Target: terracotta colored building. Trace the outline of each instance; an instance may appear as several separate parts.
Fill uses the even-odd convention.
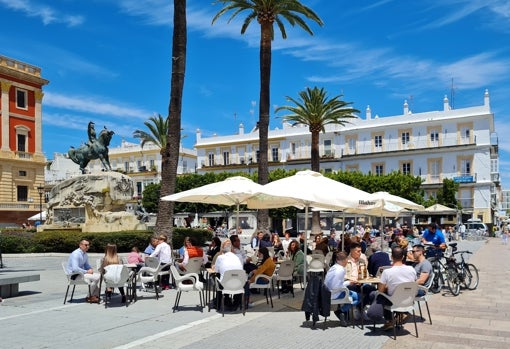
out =
[[[45,159],[42,149],[42,102],[43,94],[42,87],[50,82],[41,77],[41,68],[0,55],[0,80],[1,90],[0,113],[1,118],[0,126],[0,224],[11,223],[22,224],[29,217],[40,211],[41,198],[44,206],[44,191],[38,188],[44,187],[44,175]]]

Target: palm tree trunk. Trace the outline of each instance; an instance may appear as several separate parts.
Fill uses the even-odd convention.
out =
[[[312,171],[320,172],[320,162],[319,145],[319,141],[320,131],[315,130],[311,130],[311,167]],[[321,234],[320,219],[320,211],[312,211],[312,225],[311,230],[312,234]]]
[[[181,120],[182,98],[184,83],[186,60],[187,31],[186,14],[186,0],[174,0],[174,24],[173,35],[171,89],[168,118],[169,122],[166,147],[162,150],[162,162],[161,166],[162,170],[161,196],[169,195],[175,192],[181,135]],[[171,242],[173,231],[173,214],[174,202],[160,201],[155,231],[157,233],[167,233]]]
[[[260,58],[260,87],[259,118],[258,126],[259,134],[259,151],[258,174],[258,183],[263,185],[268,183],[269,178],[268,161],[268,138],[269,120],[270,98],[271,53],[272,24],[268,22],[262,22],[261,27]],[[269,223],[269,217],[268,210],[259,210],[257,219],[258,227],[262,229],[268,227]]]

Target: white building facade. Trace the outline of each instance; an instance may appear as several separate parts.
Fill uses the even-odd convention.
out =
[[[327,125],[326,132],[320,134],[321,169],[326,172],[337,171],[357,171],[381,175],[396,171],[421,177],[427,197],[436,195],[444,179],[452,179],[459,183],[458,199],[462,207],[462,213],[489,223],[494,223],[496,213],[500,208],[500,194],[498,142],[494,124],[494,115],[491,111],[489,93],[485,91],[482,105],[458,109],[452,109],[447,98],[443,99],[443,110],[412,114],[406,101],[401,115],[383,117],[373,116],[368,106],[364,117],[353,120],[345,126]],[[244,133],[244,127],[241,123],[238,134],[203,138],[199,129],[196,144],[198,173],[213,172],[256,171],[258,155],[258,130]],[[292,169],[310,169],[310,147],[311,135],[307,126],[292,126],[285,122],[281,129],[270,130],[268,155],[270,171],[277,168]]]

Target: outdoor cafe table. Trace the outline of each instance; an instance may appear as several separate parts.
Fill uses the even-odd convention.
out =
[[[133,263],[129,263],[131,264],[124,264],[125,266],[131,270],[131,276],[127,285],[127,293],[129,297],[130,302],[136,302],[137,300],[137,279],[138,265]]]
[[[213,268],[206,268],[205,270],[205,274],[206,298],[206,302],[208,305],[208,309],[210,312],[211,306],[210,304],[212,299],[211,293],[216,289],[216,278],[215,276],[216,274]]]
[[[360,284],[360,288],[361,292],[360,293],[361,310],[363,313],[364,309],[364,290],[363,285],[368,284],[376,284],[380,283],[380,278],[376,277],[372,277],[368,277],[363,279],[353,280],[349,278],[346,278],[346,280],[349,280],[357,283]],[[361,329],[365,328],[364,327],[364,317],[362,312],[361,317]]]

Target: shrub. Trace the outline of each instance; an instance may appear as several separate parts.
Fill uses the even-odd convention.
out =
[[[91,245],[89,251],[101,253],[104,252],[105,246],[109,243],[117,244],[119,253],[129,252],[133,246],[137,246],[140,250],[144,250],[153,235],[152,231],[128,231],[108,233],[83,233],[78,230],[59,230],[39,232],[32,232],[23,230],[9,231],[0,232],[0,250],[4,253],[43,253],[54,252],[69,253],[76,249],[81,239],[87,239]],[[181,248],[185,236],[194,237],[200,245],[205,245],[205,242],[212,240],[212,234],[209,230],[201,229],[175,228],[172,241],[172,248]]]

